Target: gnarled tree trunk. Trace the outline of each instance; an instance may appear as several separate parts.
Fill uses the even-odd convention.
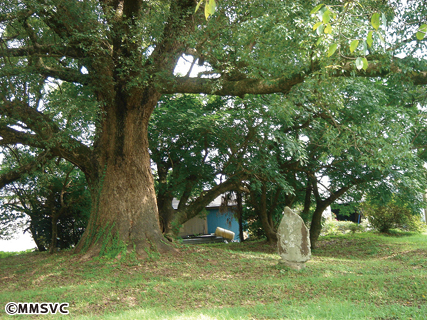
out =
[[[159,226],[159,217],[149,152],[148,125],[150,117],[161,95],[155,86],[159,71],[171,76],[183,49],[183,44],[177,40],[177,35],[183,33],[186,27],[185,20],[190,19],[189,10],[195,6],[191,0],[172,2],[170,6],[171,14],[164,26],[163,32],[148,61],[141,51],[141,34],[135,32],[138,28],[138,19],[147,11],[147,3],[141,0],[135,1],[125,0],[108,4],[114,6],[116,16],[111,20],[113,31],[111,35],[112,46],[105,48],[108,55],[94,60],[91,66],[90,74],[96,74],[100,82],[95,89],[98,99],[102,106],[102,122],[97,141],[94,148],[94,161],[97,168],[96,178],[90,177],[92,193],[92,211],[87,228],[80,242],[76,248],[76,252],[87,251],[87,255],[105,254],[105,250],[119,251],[124,249],[136,251],[138,255],[145,255],[148,249],[160,252],[168,252],[176,249],[166,243]],[[149,80],[143,80],[144,75]]]
[[[92,200],[93,207],[89,223],[85,233],[76,249],[77,253],[89,247],[88,255],[92,256],[101,253],[106,250],[118,250],[125,247],[129,250],[135,249],[139,255],[145,255],[145,248],[149,248],[163,252],[173,249],[165,244],[159,225],[158,211],[148,148],[148,137],[147,130],[150,116],[160,96],[154,89],[148,88],[135,98],[135,93],[129,98],[123,95],[117,94],[114,105],[108,106],[107,113],[103,121],[101,136],[96,151],[98,158],[98,177],[96,185],[91,186],[93,191]]]

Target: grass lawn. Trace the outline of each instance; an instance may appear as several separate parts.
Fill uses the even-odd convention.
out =
[[[260,242],[250,241],[242,244],[238,243],[191,246],[180,245],[180,254],[167,256],[152,255],[146,260],[137,260],[130,257],[120,260],[102,258],[83,262],[69,251],[52,255],[45,253],[25,253],[17,255],[0,254],[0,319],[8,319],[12,317],[5,313],[4,307],[9,302],[68,302],[70,315],[43,315],[43,319],[264,319],[373,319],[379,320],[406,319],[427,319],[427,234],[387,236],[370,233],[360,233],[351,235],[321,237],[318,248],[304,270],[295,271],[278,264],[279,257],[274,249]],[[27,315],[15,316],[18,320],[30,317]]]

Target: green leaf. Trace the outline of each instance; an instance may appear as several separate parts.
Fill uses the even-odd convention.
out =
[[[422,40],[423,40],[427,32],[427,24],[424,24],[420,26],[417,33],[416,34],[417,39],[421,41]]]
[[[371,18],[371,23],[373,27],[374,27],[377,31],[380,25],[380,14],[378,13],[374,13]]]
[[[364,62],[363,64],[363,59],[360,57],[358,57],[355,62],[356,66],[357,69],[359,70],[363,68]]]
[[[323,24],[319,26],[316,31],[319,36],[322,35],[325,27],[325,25]]]
[[[328,52],[328,57],[332,56],[335,52],[337,49],[337,45],[335,42],[333,45],[332,43],[329,47]]]
[[[215,0],[207,0],[207,2],[205,6],[205,16],[207,20],[211,14],[212,16],[215,12],[216,5]]]
[[[325,4],[320,4],[318,5],[314,8],[311,10],[310,14],[314,14],[320,10],[323,6]]]
[[[354,52],[354,51],[357,47],[359,43],[359,40],[353,40],[350,44],[350,51],[351,53]]]
[[[315,25],[314,23],[313,30],[313,31],[317,29],[319,26],[323,24],[323,23],[324,22],[321,21],[317,22]]]
[[[329,23],[329,20],[330,22],[332,12],[329,10],[327,10],[323,13],[322,18],[323,23]]]
[[[200,6],[203,1],[204,0],[200,0],[197,4],[194,12],[196,13],[198,10]]]
[[[369,47],[371,47],[373,43],[373,31],[371,31],[373,30],[369,31],[368,36],[366,41]]]
[[[332,26],[331,24],[327,24],[324,30],[324,33],[328,34],[332,34]]]
[[[362,60],[363,65],[362,68],[366,71],[369,65],[369,64],[366,57],[363,57]]]

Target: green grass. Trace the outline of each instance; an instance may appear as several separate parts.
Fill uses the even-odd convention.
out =
[[[180,247],[180,255],[156,256],[146,260],[125,259],[121,261],[110,259],[97,259],[85,261],[69,252],[62,252],[52,256],[46,253],[28,253],[0,256],[0,277],[1,281],[0,304],[0,318],[10,318],[3,309],[7,302],[68,302],[70,314],[66,316],[54,315],[42,317],[48,319],[268,319],[373,319],[377,320],[406,319],[427,319],[427,234],[400,234],[396,236],[387,236],[370,233],[357,233],[344,235],[322,237],[306,268],[298,272],[278,264],[279,258],[274,249],[260,242],[220,244]],[[29,316],[14,316],[22,319]]]

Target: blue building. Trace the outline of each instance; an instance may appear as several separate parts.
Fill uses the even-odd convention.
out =
[[[232,202],[226,206],[221,206],[221,197],[218,197],[206,207],[207,215],[202,215],[195,217],[184,223],[179,232],[179,236],[198,235],[210,234],[214,233],[217,227],[232,231],[235,235],[234,240],[239,240],[239,225],[237,219],[234,217],[236,204]],[[172,206],[176,209],[178,205],[178,201],[174,201]]]

